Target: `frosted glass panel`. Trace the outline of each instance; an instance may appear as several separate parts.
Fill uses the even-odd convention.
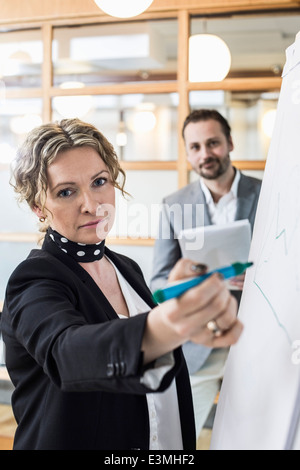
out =
[[[3,32],[0,33],[0,55],[1,59],[0,70],[0,76],[4,83],[6,88],[17,88],[24,87],[29,88],[41,86],[41,74],[43,59],[43,47],[41,29],[33,29],[31,30],[26,30]]]
[[[266,91],[262,92],[249,91],[245,92],[226,92],[219,90],[214,91],[194,91],[190,93],[190,101],[191,111],[196,109],[205,108],[217,109],[228,121],[231,127],[234,147],[230,157],[234,160],[265,160],[267,156],[275,120],[279,93]]]
[[[16,149],[23,141],[27,133],[33,128],[41,124],[42,120],[41,115],[42,111],[42,103],[41,99],[1,99],[1,87],[0,90],[0,171],[5,165],[8,166],[15,156]]]
[[[130,161],[177,160],[177,120],[178,96],[175,92],[168,94],[143,94],[92,96],[62,96],[53,98],[53,112],[52,119],[56,121],[65,117],[69,118],[77,117],[96,126],[112,144],[121,160]]]
[[[37,218],[26,204],[19,205],[16,200],[16,195],[13,189],[9,183],[10,178],[10,174],[9,170],[0,170],[0,199],[2,202],[0,205],[0,232],[36,232],[38,229]]]
[[[11,274],[18,264],[26,258],[32,248],[38,248],[35,243],[22,243],[4,242],[0,242],[0,300],[1,301],[3,300],[8,279]]]
[[[300,19],[299,10],[296,12],[292,12],[272,14],[247,15],[233,14],[229,17],[201,18],[193,18],[191,22],[191,35],[205,33],[218,35],[225,41],[231,52],[232,59],[231,64],[231,68],[229,73],[231,77],[250,76],[251,72],[259,76],[269,76],[280,75],[286,59],[285,54],[286,48],[290,46],[299,30]]]
[[[87,85],[106,83],[116,83],[175,80],[177,76],[177,55],[178,31],[177,20],[167,20],[154,21],[138,21],[122,23],[84,25],[68,27],[58,27],[54,28],[52,53],[54,70],[54,86],[59,86],[66,82],[79,81]]]
[[[33,128],[42,123],[41,112],[42,104],[40,99],[4,99],[0,104],[0,198],[1,202],[0,207],[0,232],[32,232],[37,230],[36,219],[26,205],[19,206],[16,200],[16,195],[10,183],[11,176],[10,167],[15,157],[17,148],[21,145],[27,133]]]
[[[177,173],[174,171],[126,171],[127,183],[125,187],[127,191],[131,194],[130,198],[124,198],[117,190],[116,215],[116,220],[111,235],[117,237],[142,238],[155,237],[158,229],[158,218],[160,206],[163,197],[177,190]]]

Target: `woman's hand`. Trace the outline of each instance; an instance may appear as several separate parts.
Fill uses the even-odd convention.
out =
[[[237,303],[226,287],[224,282],[218,274],[214,274],[204,282],[188,291],[179,298],[165,302],[160,306],[163,310],[170,327],[172,327],[181,335],[191,341],[213,347],[225,347],[235,343],[238,339],[242,330],[242,326],[237,317]],[[180,259],[170,274],[169,280],[172,282],[181,280],[196,275],[195,263],[187,259]],[[216,336],[211,329],[207,328],[207,324],[212,321],[216,322],[215,325],[219,330]],[[202,274],[206,272],[206,267],[197,265],[198,269],[198,274]]]
[[[242,274],[233,278],[229,281],[229,286],[233,286],[237,288],[238,290],[242,290],[244,286],[245,277],[245,273],[243,274]]]
[[[189,290],[181,296],[164,302],[150,312],[148,316],[147,325],[144,337],[143,348],[146,363],[181,345],[187,341],[193,342],[214,348],[231,346],[236,343],[242,333],[242,324],[237,318],[237,302],[230,294],[223,280],[216,273],[199,285]],[[171,282],[182,280],[195,275],[194,263],[186,259],[180,259],[172,271],[169,278]],[[205,272],[204,266],[199,274]]]

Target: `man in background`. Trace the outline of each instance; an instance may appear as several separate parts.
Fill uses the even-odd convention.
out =
[[[186,148],[187,158],[195,172],[200,176],[198,180],[177,191],[164,199],[160,215],[159,232],[154,249],[153,272],[151,282],[152,292],[166,285],[169,272],[177,261],[182,255],[178,239],[180,230],[194,228],[199,224],[199,207],[204,208],[204,220],[200,223],[205,225],[230,223],[236,220],[249,219],[252,231],[254,222],[261,185],[261,181],[243,174],[232,165],[230,158],[230,153],[234,147],[231,135],[231,129],[226,119],[217,110],[199,109],[188,115],[184,123],[182,133]],[[214,350],[191,343],[186,343],[183,348],[189,370],[192,387],[196,422],[196,429],[198,437],[212,406],[220,385],[228,350]],[[239,301],[243,284],[243,277],[233,280],[231,284],[240,289],[239,293],[231,291]],[[180,211],[171,211],[171,207],[182,207]]]

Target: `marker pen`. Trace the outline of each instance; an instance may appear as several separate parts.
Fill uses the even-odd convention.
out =
[[[245,263],[234,263],[229,266],[216,269],[210,272],[200,276],[181,282],[170,285],[164,288],[156,290],[153,295],[154,300],[158,303],[168,300],[172,298],[178,297],[184,293],[189,289],[198,285],[215,273],[221,273],[224,279],[229,279],[244,273],[247,268],[253,265],[252,261]]]

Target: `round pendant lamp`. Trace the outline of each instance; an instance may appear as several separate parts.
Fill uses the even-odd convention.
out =
[[[90,95],[76,95],[72,96],[57,96],[53,98],[53,107],[62,117],[67,118],[72,118],[76,117],[80,119],[84,117],[91,110],[93,103],[93,97]],[[69,82],[63,82],[59,87],[63,89],[82,88],[82,89],[86,86],[81,82],[71,81]]]
[[[267,111],[266,112],[263,116],[262,121],[262,128],[265,134],[268,138],[271,138],[272,136],[273,131],[275,123],[277,111],[276,109],[271,109]]]
[[[189,37],[189,82],[203,82],[222,81],[227,75],[230,69],[231,63],[231,53],[226,43],[218,36],[210,34],[196,34]]]
[[[106,13],[111,16],[121,18],[128,18],[136,16],[144,12],[151,4],[154,0],[94,0],[98,7]]]

